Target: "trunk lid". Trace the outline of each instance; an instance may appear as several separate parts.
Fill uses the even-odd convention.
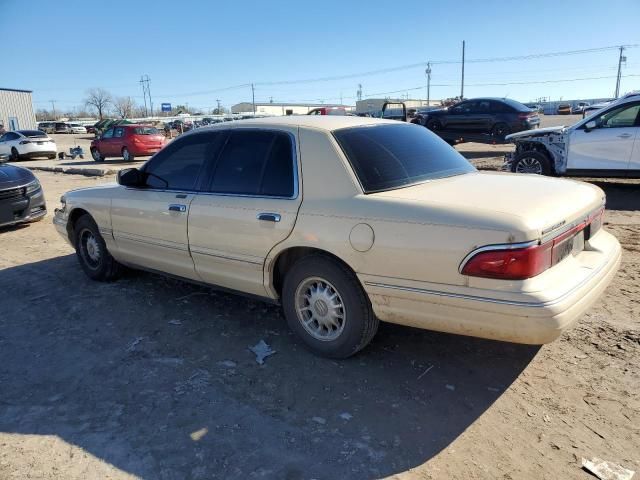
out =
[[[493,229],[497,225],[508,225],[516,241],[534,240],[561,230],[572,223],[585,218],[604,203],[605,195],[601,189],[593,185],[576,181],[531,175],[494,172],[478,172],[430,181],[418,185],[372,194],[381,199],[397,200],[446,209],[450,209],[452,213],[466,212],[471,216],[481,217],[487,221],[494,218],[495,224],[486,226]]]

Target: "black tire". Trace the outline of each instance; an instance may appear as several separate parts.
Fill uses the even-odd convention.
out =
[[[105,158],[96,147],[91,149],[92,158],[97,162],[102,162],[106,159]]]
[[[111,256],[107,249],[104,239],[101,235],[98,227],[90,215],[86,214],[78,219],[74,226],[74,244],[76,248],[76,254],[80,264],[86,275],[93,280],[100,281],[112,281],[119,277],[123,267]],[[94,250],[90,250],[88,246],[88,241],[92,241]]]
[[[553,171],[549,157],[545,153],[533,150],[520,152],[514,159],[511,166],[512,173],[535,173],[543,175],[552,175]],[[534,164],[539,165],[539,172],[530,171]]]
[[[327,256],[318,254],[302,258],[294,264],[285,277],[282,294],[282,300],[284,312],[290,327],[305,343],[312,351],[322,356],[333,358],[346,358],[352,356],[366,346],[374,336],[377,331],[379,322],[375,316],[369,299],[352,271],[336,260]],[[342,330],[335,339],[327,340],[319,340],[307,331],[298,315],[296,304],[296,297],[298,289],[313,278],[320,278],[331,284],[342,303],[344,318]]]
[[[56,158],[56,154],[51,154],[50,156],[49,154],[47,158],[51,160],[51,159],[55,159]]]
[[[133,154],[131,154],[129,150],[125,147],[124,146],[121,152],[123,157],[123,159],[127,162],[133,162],[135,158]]]
[[[426,123],[426,128],[427,128],[432,131],[437,131],[442,130],[442,125],[440,121],[436,119],[428,119]]]
[[[504,140],[505,136],[510,134],[511,132],[511,128],[505,123],[501,122],[496,124],[492,127],[491,132],[492,136],[493,136],[500,139],[500,140]]]
[[[18,152],[16,148],[14,147],[11,148],[11,153],[10,160],[14,162],[19,160],[20,157]]]

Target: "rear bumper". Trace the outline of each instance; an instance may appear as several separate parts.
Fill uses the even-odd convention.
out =
[[[376,314],[381,320],[426,329],[525,344],[542,344],[550,342],[559,337],[564,330],[570,327],[593,305],[609,284],[616,273],[621,260],[621,248],[615,237],[603,231],[598,233],[598,243],[588,255],[599,256],[597,264],[592,261],[588,271],[568,278],[563,291],[554,290],[551,297],[549,291],[521,294],[510,299],[479,295],[428,288],[407,282],[390,284],[388,277],[383,284],[365,276],[361,277]]]
[[[156,153],[162,149],[162,147],[155,147],[133,146],[129,148],[129,150],[133,155],[138,156],[148,156],[152,155]]]
[[[48,150],[32,151],[21,153],[19,151],[19,157],[25,159],[29,159],[43,157],[49,157],[54,156],[54,158],[57,154],[57,152],[53,149],[46,149]]]

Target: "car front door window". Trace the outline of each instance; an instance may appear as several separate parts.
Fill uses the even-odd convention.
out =
[[[624,128],[636,126],[638,125],[638,119],[640,111],[640,103],[636,104],[630,105],[625,105],[605,113],[598,117],[596,121],[599,128]]]

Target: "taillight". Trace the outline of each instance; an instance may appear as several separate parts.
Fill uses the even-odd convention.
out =
[[[27,140],[22,140],[24,141],[20,141],[19,144],[22,145],[31,143],[31,141]]]
[[[527,119],[536,115],[535,112],[530,112],[532,113],[519,113],[518,115],[518,119],[523,120]]]
[[[492,250],[481,252],[473,256],[464,266],[461,273],[465,275],[488,278],[515,280],[521,280],[538,275],[551,266],[552,256],[552,241],[545,244],[523,248]]]

